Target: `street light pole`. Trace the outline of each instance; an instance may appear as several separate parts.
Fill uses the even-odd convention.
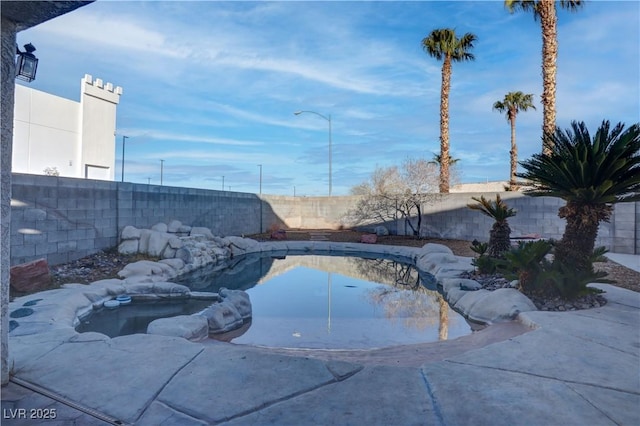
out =
[[[122,156],[121,177],[121,181],[124,182],[124,175],[125,155],[125,142],[128,137],[123,135],[122,138]]]
[[[259,164],[258,166],[260,169],[259,186],[259,194],[262,195],[262,164]]]
[[[222,176],[222,191],[224,191],[224,182],[225,176]]]
[[[329,197],[333,196],[332,195],[332,126],[331,115],[326,116],[314,111],[303,110],[294,112],[295,115],[299,115],[303,113],[309,113],[314,114],[324,119],[328,122],[329,128]]]
[[[160,182],[161,187],[163,184],[163,165],[165,160],[162,159],[160,160],[161,164],[161,167]]]

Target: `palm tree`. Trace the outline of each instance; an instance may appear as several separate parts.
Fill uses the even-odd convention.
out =
[[[591,138],[584,122],[577,123],[573,121],[570,129],[562,131],[558,127],[554,133],[547,136],[551,142],[548,146],[552,148],[551,154],[534,154],[531,159],[520,163],[527,172],[517,175],[531,182],[533,187],[525,192],[529,195],[559,197],[566,201],[566,205],[559,209],[559,216],[567,221],[562,239],[555,245],[555,260],[561,265],[581,273],[592,271],[591,259],[600,222],[609,220],[615,203],[640,201],[640,125],[637,123],[624,130],[624,124],[619,123],[611,130],[609,121],[603,121],[597,130],[595,136]]]
[[[541,99],[543,106],[543,153],[548,154],[552,149],[544,144],[548,140],[544,135],[555,132],[556,112],[555,104],[556,84],[556,64],[558,51],[556,1],[552,0],[505,0],[505,5],[512,14],[515,10],[532,11],[536,20],[540,18],[542,34],[542,59],[543,93]],[[585,3],[580,0],[559,0],[560,7],[574,12]]]
[[[506,203],[502,200],[499,194],[496,194],[496,202],[487,200],[482,195],[480,198],[472,197],[476,204],[468,204],[467,207],[473,210],[477,210],[486,215],[494,219],[495,221],[490,232],[490,237],[488,245],[489,256],[497,258],[502,258],[505,252],[510,249],[510,234],[511,230],[509,225],[507,219],[516,215],[516,211],[512,208],[509,208]]]
[[[442,158],[440,154],[433,153],[433,155],[432,159],[427,163],[437,165],[439,168],[441,165],[441,158]],[[449,156],[449,160],[448,162],[450,166],[454,165],[460,161],[460,159],[459,158],[455,158],[450,155]]]
[[[511,128],[510,172],[510,177],[509,190],[513,191],[517,190],[516,176],[517,168],[517,151],[515,127],[516,117],[520,111],[526,111],[530,108],[536,109],[533,103],[533,94],[525,94],[520,91],[507,93],[502,101],[494,102],[493,109],[502,113],[506,111],[506,117],[510,124]]]
[[[449,193],[449,98],[452,61],[459,62],[471,60],[475,59],[473,54],[469,52],[477,38],[473,33],[465,33],[461,38],[457,38],[453,29],[446,28],[442,29],[435,29],[427,37],[422,40],[423,49],[431,56],[437,59],[443,61],[442,72],[441,97],[440,108],[440,159],[447,159],[441,162],[440,166],[440,178],[439,189],[441,193]]]

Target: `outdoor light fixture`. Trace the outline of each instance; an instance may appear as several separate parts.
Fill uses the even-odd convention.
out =
[[[36,49],[31,43],[24,45],[25,51],[22,53],[16,45],[16,55],[18,55],[16,63],[16,78],[29,82],[33,81],[35,79],[36,75],[38,60],[33,53]]]

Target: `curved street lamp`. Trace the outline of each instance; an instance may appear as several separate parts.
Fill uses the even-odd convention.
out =
[[[329,127],[329,198],[332,194],[332,128],[331,115],[326,116],[314,111],[303,110],[294,112],[295,115],[299,115],[303,113],[309,113],[314,114],[328,121]]]

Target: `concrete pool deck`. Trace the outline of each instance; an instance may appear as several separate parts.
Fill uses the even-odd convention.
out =
[[[77,334],[73,329],[61,328],[9,340],[15,366],[11,383],[2,389],[3,424],[14,425],[52,424],[223,425],[543,425],[640,425],[640,294],[608,285],[596,285],[606,291],[607,305],[600,308],[568,312],[521,312],[515,321],[490,327],[478,333],[451,341],[394,348],[385,352],[360,351],[347,357],[329,353],[292,353],[220,343],[204,345],[173,337],[150,335],[125,336],[112,339],[96,333]],[[56,421],[41,419],[55,408]]]

